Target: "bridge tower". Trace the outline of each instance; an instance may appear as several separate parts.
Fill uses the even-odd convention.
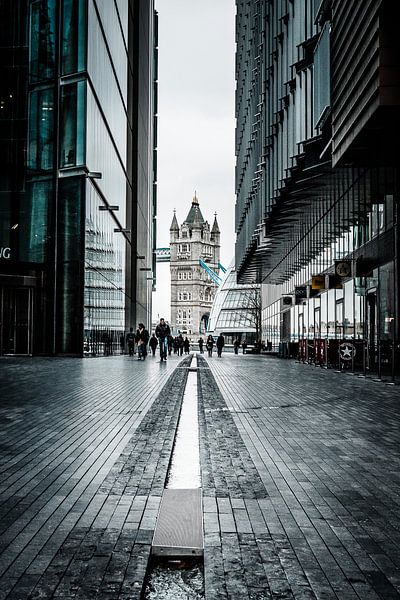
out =
[[[180,331],[184,335],[194,337],[200,334],[204,335],[216,289],[216,285],[199,262],[200,258],[211,269],[218,274],[220,258],[220,233],[216,213],[212,228],[204,219],[200,209],[198,199],[195,192],[189,212],[184,222],[179,226],[175,212],[174,213],[170,229],[170,243],[171,257],[170,261],[171,283],[171,323],[174,334]]]

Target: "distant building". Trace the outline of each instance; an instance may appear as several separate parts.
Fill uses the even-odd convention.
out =
[[[257,338],[257,328],[260,328],[261,314],[261,309],[260,286],[255,284],[247,284],[241,285],[237,283],[237,275],[234,265],[230,265],[224,276],[221,284],[216,293],[210,315],[207,331],[215,337],[220,334],[224,335],[226,344],[232,344],[237,339],[251,344],[255,342]]]
[[[175,212],[170,229],[170,237],[171,259],[170,263],[171,277],[171,322],[174,332],[180,331],[188,335],[197,335],[205,332],[217,285],[200,263],[201,259],[213,272],[218,273],[220,257],[220,232],[216,216],[212,228],[204,219],[200,209],[198,199],[195,194],[189,212],[184,222],[179,226]]]
[[[157,23],[153,0],[94,2],[90,0],[19,0],[0,4],[0,221],[0,354],[64,354],[81,355],[91,341],[104,339],[116,341],[123,331],[141,321],[150,322],[153,265],[156,162],[155,118],[156,112],[156,35]]]

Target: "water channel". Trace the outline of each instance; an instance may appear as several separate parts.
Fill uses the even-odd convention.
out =
[[[165,488],[169,490],[192,490],[201,488],[198,413],[197,382],[197,370],[190,366],[188,375],[168,473]],[[200,600],[204,598],[204,583],[203,562],[202,558],[168,556],[164,558],[152,558],[144,594],[144,600]]]

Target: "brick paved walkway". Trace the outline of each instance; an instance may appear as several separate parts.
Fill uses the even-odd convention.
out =
[[[337,599],[388,600],[400,597],[400,388],[274,358],[225,355],[221,358],[208,360],[229,412],[265,486],[268,497],[258,501],[258,507],[246,501],[245,506],[249,520],[247,534],[257,544],[260,538],[264,546],[264,566],[269,584],[276,581],[281,588],[282,596],[271,587],[272,597]],[[236,501],[231,498],[227,510],[218,510],[220,520],[215,544],[224,552],[224,512],[235,513]],[[236,519],[237,532],[230,533],[238,550],[248,542],[241,538],[239,523],[247,521]],[[233,541],[226,539],[228,550]]]
[[[205,526],[205,571],[207,600],[246,598],[256,600],[275,599],[390,600],[400,598],[400,388],[274,358],[224,354],[199,362],[199,417]],[[144,364],[126,356],[94,359],[0,359],[0,598],[27,600],[31,598],[126,600],[140,597],[157,511],[170,456],[187,370],[174,356],[165,365],[150,357]]]
[[[176,404],[183,393],[183,381],[175,382],[179,392],[171,402],[172,390],[168,387],[159,395],[178,362],[175,357],[163,365],[150,356],[144,363],[130,357],[111,357],[95,359],[6,359],[0,361],[1,404],[0,461],[0,598],[95,598],[101,588],[101,598],[114,598],[123,578],[130,587],[128,598],[138,597],[143,581],[151,539],[150,526],[155,517],[158,500],[152,495],[153,479],[159,495],[159,478],[165,477],[179,408]],[[126,482],[130,487],[125,494],[123,459],[130,463],[131,479]],[[155,463],[152,457],[152,445],[158,445],[154,453]],[[157,458],[163,453],[163,465]],[[179,376],[183,371],[178,369],[174,372]]]

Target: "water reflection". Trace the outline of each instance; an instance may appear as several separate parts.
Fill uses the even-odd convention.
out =
[[[182,405],[181,413],[178,425],[173,452],[166,484],[166,488],[173,489],[192,489],[201,487],[199,444],[198,422],[197,383],[197,372],[189,372]]]
[[[204,576],[200,564],[192,563],[180,560],[174,561],[171,560],[165,563],[157,564],[152,570],[146,587],[146,591],[144,596],[145,600],[200,600],[204,598]]]

